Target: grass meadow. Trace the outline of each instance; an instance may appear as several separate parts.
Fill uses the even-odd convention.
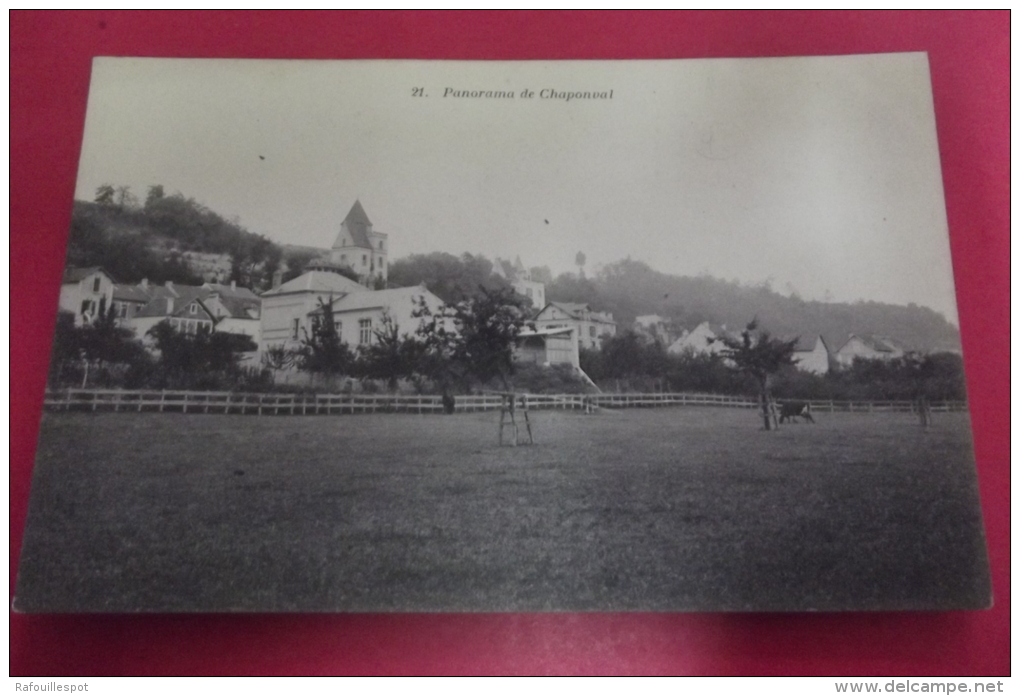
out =
[[[597,611],[925,609],[977,608],[988,604],[988,577],[967,413],[939,414],[926,432],[910,414],[816,414],[817,425],[796,424],[763,433],[753,410],[663,407],[588,414],[532,411],[535,446],[498,447],[496,414],[269,417],[189,414],[49,413],[43,420],[15,604],[21,611]]]

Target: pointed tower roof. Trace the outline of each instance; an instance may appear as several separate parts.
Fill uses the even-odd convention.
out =
[[[368,236],[372,231],[372,224],[358,199],[354,204],[341,225],[341,231],[333,245],[333,249],[342,247],[341,239],[345,230],[350,236],[353,246],[364,248],[373,248]]]
[[[343,222],[346,225],[362,225],[371,227],[372,224],[362,206],[359,199],[356,200]]]

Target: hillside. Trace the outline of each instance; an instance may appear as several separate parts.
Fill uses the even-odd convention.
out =
[[[737,330],[755,317],[775,335],[789,336],[822,334],[832,350],[838,349],[850,333],[887,335],[908,350],[960,350],[959,331],[940,314],[928,308],[915,305],[902,306],[875,302],[837,303],[810,301],[782,295],[766,287],[752,287],[707,276],[683,277],[658,272],[642,262],[625,260],[606,266],[593,278],[580,278],[574,274],[560,275],[547,288],[547,300],[554,301],[589,302],[594,309],[611,311],[620,327],[628,327],[639,314],[657,314],[672,320],[676,328],[692,328],[705,319]]]
[[[76,201],[73,209],[67,259],[68,266],[101,266],[120,283],[134,283],[146,278],[153,282],[197,283],[203,280],[236,281],[241,285],[255,289],[268,289],[274,272],[282,267],[283,254],[280,247],[265,237],[248,232],[237,221],[229,221],[195,201],[179,195],[167,196],[153,190],[143,206],[124,196],[119,203],[109,199],[99,202]]]
[[[612,312],[621,330],[631,326],[636,316],[654,313],[672,320],[674,334],[707,320],[738,330],[755,316],[774,334],[786,336],[822,334],[832,351],[840,347],[850,333],[887,335],[908,350],[960,350],[959,331],[935,310],[915,305],[902,306],[875,302],[835,303],[808,301],[775,292],[767,286],[748,286],[707,276],[687,277],[660,273],[643,262],[627,259],[606,266],[590,278],[567,273],[552,279],[546,268],[534,269],[547,283],[547,300],[590,303],[593,309]],[[102,202],[75,201],[67,259],[68,266],[101,266],[119,282],[132,283],[146,278],[152,282],[201,283],[215,269],[219,281],[233,281],[257,291],[269,289],[275,271],[283,271],[285,280],[296,276],[322,249],[275,243],[181,195],[165,196],[153,186],[143,206],[125,196],[109,197]],[[435,253],[395,259],[390,265],[390,285],[397,287],[424,283],[446,301],[456,301],[481,286],[499,285],[491,270],[491,262],[479,256]]]

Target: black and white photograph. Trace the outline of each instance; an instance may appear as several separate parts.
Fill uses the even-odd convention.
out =
[[[976,610],[992,602],[969,413],[928,61],[924,52],[826,57],[652,61],[345,61],[95,58],[14,605],[19,612],[710,612]]]

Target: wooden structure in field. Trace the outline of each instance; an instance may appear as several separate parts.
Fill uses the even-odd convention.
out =
[[[528,411],[528,398],[526,394],[519,396],[513,392],[500,394],[502,398],[499,428],[499,443],[502,447],[504,443],[504,429],[508,426],[512,429],[513,437],[511,445],[516,446],[521,443],[519,425],[517,419],[518,413],[523,414],[523,420],[528,440],[526,444],[534,444]]]

